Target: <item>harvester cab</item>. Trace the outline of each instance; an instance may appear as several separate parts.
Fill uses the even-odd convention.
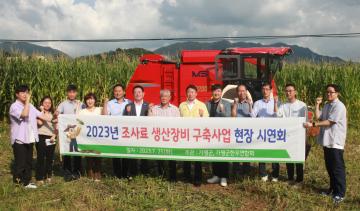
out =
[[[236,96],[236,88],[238,84],[245,84],[248,89],[248,97],[254,101],[262,98],[261,87],[265,82],[272,84],[273,88],[273,95],[277,95],[275,83],[273,79],[277,71],[281,70],[282,66],[283,57],[291,52],[291,48],[230,48],[222,51],[215,59],[216,75],[216,79],[222,81],[224,87],[223,98],[231,102]]]

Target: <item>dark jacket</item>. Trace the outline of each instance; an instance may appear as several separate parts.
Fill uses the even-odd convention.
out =
[[[224,100],[220,99],[220,100],[215,113],[215,117],[231,117],[231,103],[228,102]],[[211,109],[211,100],[207,102],[206,105],[207,108],[210,115]],[[225,110],[224,112],[220,112],[220,108],[219,105],[220,103],[224,105],[224,110]]]
[[[134,102],[129,103],[126,107],[125,107],[123,115],[126,116],[136,116],[136,108]],[[140,116],[148,116],[148,114],[149,104],[147,102],[143,102],[140,114]],[[128,107],[130,107],[130,112],[126,111],[128,110]]]

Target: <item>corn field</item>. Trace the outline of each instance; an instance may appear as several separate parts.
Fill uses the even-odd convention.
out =
[[[66,89],[69,84],[76,84],[80,98],[90,91],[95,93],[100,100],[111,96],[112,90],[112,86],[117,83],[126,84],[130,78],[138,63],[137,59],[129,57],[124,54],[120,54],[115,57],[98,59],[94,58],[71,59],[63,58],[47,58],[43,59],[35,58],[10,57],[0,56],[0,116],[0,120],[5,120],[8,116],[8,110],[15,97],[15,89],[18,84],[28,84],[32,93],[32,104],[38,105],[42,97],[49,95],[52,97],[55,105],[66,99]]]
[[[96,93],[100,100],[107,96],[111,96],[111,89],[114,84],[119,83],[126,84],[130,78],[138,63],[138,59],[123,54],[119,54],[114,57],[108,58],[92,58],[92,57],[76,59],[59,58],[55,59],[51,58],[20,58],[14,57],[10,58],[0,54],[0,80],[1,84],[0,97],[0,120],[4,120],[8,115],[8,111],[9,107],[14,100],[14,90],[17,84],[28,84],[32,91],[32,101],[36,106],[44,95],[51,95],[56,105],[66,98],[66,88],[68,84],[72,83],[78,86],[80,98],[91,91]],[[356,122],[360,120],[360,87],[358,84],[360,81],[360,64],[354,63],[344,63],[340,64],[328,63],[315,64],[310,62],[303,61],[295,64],[286,64],[282,71],[278,72],[275,79],[279,90],[280,98],[284,100],[284,85],[291,82],[297,86],[299,99],[313,107],[316,96],[323,96],[326,100],[325,91],[325,85],[329,83],[334,83],[339,84],[342,90],[340,99],[344,102],[348,110],[349,123],[353,126],[357,126]]]
[[[298,92],[298,99],[304,101],[309,106],[314,107],[316,97],[322,96],[325,101],[327,98],[325,94],[326,85],[330,83],[334,83],[340,86],[341,91],[340,98],[347,108],[347,115],[350,126],[354,127],[358,127],[357,123],[360,119],[360,88],[359,84],[360,80],[360,64],[351,62],[338,64],[332,63],[324,63],[316,64],[305,61],[294,64],[286,64],[282,70],[276,74],[275,80],[278,87],[279,95],[281,99],[284,99],[284,86],[288,83],[292,83],[296,85]]]

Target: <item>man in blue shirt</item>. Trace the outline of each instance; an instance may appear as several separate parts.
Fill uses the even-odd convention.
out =
[[[262,90],[263,98],[255,102],[252,110],[251,115],[252,117],[263,118],[272,117],[276,117],[277,110],[278,106],[274,106],[278,103],[277,101],[277,97],[271,99],[271,95],[272,87],[270,83],[264,83],[262,86]],[[265,163],[259,163],[259,177],[260,175],[262,181],[266,182],[268,180],[268,176],[266,172],[266,167]],[[279,164],[277,163],[273,163],[272,166],[273,171],[272,172],[272,179],[273,183],[278,181],[279,171]]]
[[[130,103],[131,101],[125,98],[125,87],[121,84],[117,84],[113,86],[113,93],[114,99],[113,99],[109,101],[106,99],[104,103],[103,110],[103,115],[122,116],[126,105]],[[113,165],[113,171],[116,177],[121,178],[123,175],[121,168],[122,170],[122,160],[119,158],[114,158],[112,159]]]

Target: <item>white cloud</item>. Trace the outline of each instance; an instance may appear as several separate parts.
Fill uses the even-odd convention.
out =
[[[91,39],[114,38],[133,38],[218,36],[271,35],[330,33],[353,32],[360,32],[360,25],[358,25],[360,4],[356,1],[314,0],[305,0],[301,1],[291,0],[278,1],[274,0],[229,0],[225,1],[207,0],[2,0],[0,4],[0,37],[16,39]],[[359,59],[360,51],[360,38],[346,39],[312,39],[280,40],[283,42],[302,45],[314,49],[319,53],[346,58]],[[93,53],[120,47],[139,47],[154,48],[162,45],[166,42],[155,42],[151,43],[107,43],[103,44],[79,43],[44,43],[74,56]]]

